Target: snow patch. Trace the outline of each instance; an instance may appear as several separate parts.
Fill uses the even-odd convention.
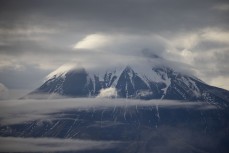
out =
[[[163,92],[163,97],[162,95],[161,99],[164,99],[164,97],[167,93],[167,91],[169,87],[171,84],[171,79],[167,77],[165,81],[164,82],[166,85],[166,87],[160,90],[164,91]]]
[[[169,87],[171,84],[171,79],[168,75],[168,73],[166,69],[167,68],[162,68],[162,70],[157,70],[157,72],[156,73],[160,76],[162,80],[161,81],[167,86],[165,88],[161,89],[163,91],[163,95],[162,95],[161,99],[164,99],[164,97],[167,93],[167,91]]]
[[[67,64],[65,64],[59,67],[59,68],[52,72],[47,76],[46,77],[47,80],[54,78],[61,77],[65,78],[65,74],[69,72],[71,70],[79,68],[80,67],[75,64],[69,63]]]
[[[152,93],[154,92],[147,90],[140,90],[139,92],[138,90],[137,96],[142,97],[146,97],[154,94]]]
[[[197,85],[196,84],[191,78],[182,76],[181,79],[178,79],[181,81],[189,88],[191,93],[196,97],[200,97],[201,95],[200,91]]]

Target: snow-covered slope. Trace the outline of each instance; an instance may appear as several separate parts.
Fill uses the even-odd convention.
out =
[[[117,91],[117,97],[122,98],[145,99],[165,99],[193,101],[206,101],[210,103],[216,103],[222,105],[228,105],[229,99],[229,92],[225,90],[218,88],[210,86],[195,77],[178,71],[173,68],[163,65],[153,65],[150,61],[146,61],[133,65],[128,65],[106,69],[102,72],[91,71],[81,67],[80,68],[74,65],[64,65],[48,75],[44,84],[29,95],[45,93],[46,94],[53,94],[53,93],[65,96],[76,97],[97,97],[101,90],[108,88],[115,88]]]

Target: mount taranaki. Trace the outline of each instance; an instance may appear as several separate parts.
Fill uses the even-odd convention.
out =
[[[43,105],[48,109],[53,107],[58,108],[56,112],[43,111],[37,115],[39,112],[30,110],[32,107],[28,106],[29,114],[18,113],[12,120],[17,122],[14,124],[7,117],[5,121],[9,120],[9,124],[0,124],[0,136],[5,137],[42,138],[49,138],[84,140],[102,141],[111,142],[115,141],[122,143],[116,145],[111,148],[76,151],[80,153],[147,153],[151,152],[162,153],[168,152],[173,153],[187,152],[194,153],[228,153],[229,147],[229,115],[228,111],[229,99],[229,91],[208,85],[199,79],[179,69],[172,68],[172,64],[156,64],[152,61],[141,61],[136,64],[132,64],[97,70],[95,71],[89,68],[84,68],[72,65],[64,65],[48,75],[44,84],[21,99],[26,98],[53,98],[42,100],[34,100],[38,103],[28,103],[36,106]],[[66,97],[91,97],[89,98],[62,99],[56,100],[55,98],[56,94]],[[70,109],[58,109],[70,104],[68,100],[71,100],[70,105]],[[41,143],[38,147],[47,147],[47,144]],[[95,97],[110,97],[113,99],[101,98],[92,98]],[[68,153],[76,152],[70,148]],[[27,103],[23,103],[23,107],[27,107]],[[80,104],[75,106],[71,102]],[[78,107],[83,104],[87,107]],[[51,148],[56,146],[50,145]],[[28,120],[31,116],[32,120]]]

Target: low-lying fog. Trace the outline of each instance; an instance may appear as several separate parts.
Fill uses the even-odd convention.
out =
[[[134,107],[143,106],[154,106],[162,108],[164,107],[169,108],[180,108],[203,109],[216,109],[216,107],[205,102],[189,102],[183,101],[161,100],[150,100],[146,101],[144,100],[124,99],[120,99],[98,98],[67,98],[63,99],[42,99],[36,100],[34,99],[16,100],[0,101],[0,105],[1,105],[0,109],[1,123],[3,125],[21,123],[28,121],[45,118],[51,117],[50,114],[68,110],[88,110],[93,109],[100,110],[108,108],[121,107],[127,107],[136,106]]]

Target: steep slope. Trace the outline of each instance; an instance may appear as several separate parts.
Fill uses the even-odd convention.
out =
[[[175,72],[173,69],[166,67],[153,68],[153,70],[159,74],[162,78],[163,79],[166,86],[163,90],[164,92],[162,98],[165,99],[179,100],[196,101],[204,101],[213,104],[218,104],[221,106],[228,106],[229,102],[229,92],[226,90],[215,87],[208,85],[197,78],[193,76],[190,76]]]

